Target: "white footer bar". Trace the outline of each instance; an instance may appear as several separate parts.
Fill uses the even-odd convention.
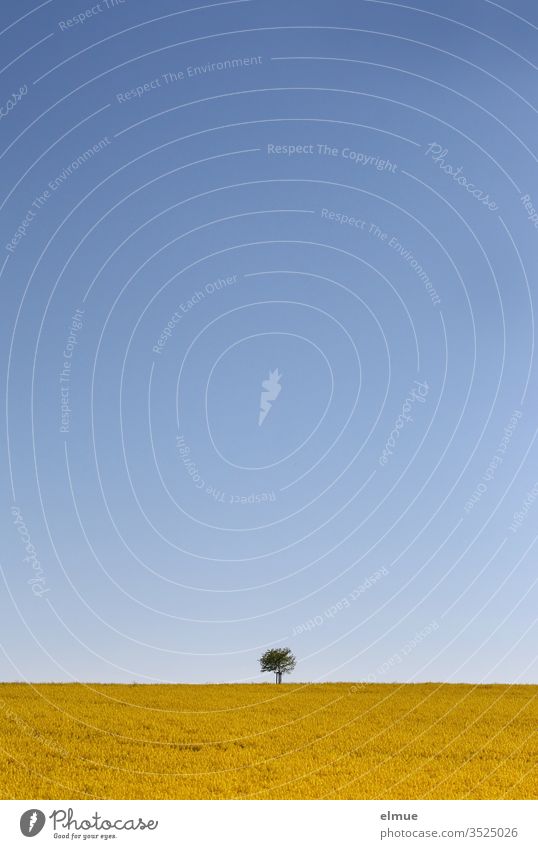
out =
[[[296,849],[300,846],[310,849],[327,849],[332,846],[366,849],[373,847],[413,847],[426,849],[460,846],[517,849],[536,849],[538,845],[538,801],[198,801],[28,801],[0,801],[0,844],[6,847],[27,846],[64,846],[68,844],[126,847],[130,845],[198,849],[218,849],[229,846],[235,849]],[[29,844],[29,838],[35,838],[36,844]]]

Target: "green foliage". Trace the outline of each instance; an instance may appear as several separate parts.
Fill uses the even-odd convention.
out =
[[[284,673],[290,674],[296,666],[296,659],[290,649],[286,647],[284,648],[276,648],[267,650],[259,660],[260,664],[261,672],[275,672],[277,684],[281,682],[283,672]]]

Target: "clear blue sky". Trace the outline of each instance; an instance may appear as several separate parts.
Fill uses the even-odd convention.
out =
[[[192,9],[186,2],[31,3],[6,0],[1,9],[0,373],[6,405],[0,422],[2,499],[0,674],[2,680],[169,681],[259,681],[257,658],[266,647],[290,645],[300,660],[292,680],[420,680],[536,682],[537,377],[534,350],[538,217],[535,3],[423,2],[424,10],[403,2],[225,2]]]

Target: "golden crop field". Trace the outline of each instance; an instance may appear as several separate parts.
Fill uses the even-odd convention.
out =
[[[488,686],[429,684],[395,685],[334,684],[232,685],[47,685],[0,684],[0,786],[2,798],[52,799],[289,798],[472,799],[536,798],[538,794],[538,686]]]

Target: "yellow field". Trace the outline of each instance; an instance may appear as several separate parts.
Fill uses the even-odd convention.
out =
[[[353,685],[346,683],[309,685],[42,685],[0,684],[0,794],[2,798],[49,799],[89,798],[325,798],[536,798],[538,794],[538,686],[407,685]]]

